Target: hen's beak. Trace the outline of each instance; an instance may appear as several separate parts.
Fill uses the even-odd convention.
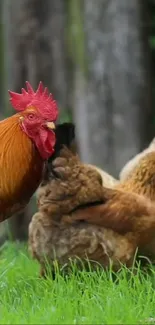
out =
[[[46,122],[46,127],[51,130],[55,130],[56,127],[54,123],[52,122]]]

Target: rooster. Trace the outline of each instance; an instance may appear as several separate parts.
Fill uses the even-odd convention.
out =
[[[45,162],[54,152],[54,148],[56,140],[54,130],[56,121],[58,114],[58,110],[57,105],[51,94],[48,93],[48,89],[43,87],[42,81],[40,82],[37,91],[35,92],[29,82],[26,82],[27,90],[23,88],[21,94],[9,91],[11,104],[17,113],[10,117],[0,122],[0,169],[1,173],[0,180],[0,221],[4,220],[23,209],[27,204],[39,185],[42,177]]]

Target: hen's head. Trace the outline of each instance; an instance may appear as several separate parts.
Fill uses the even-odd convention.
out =
[[[56,101],[53,98],[52,94],[49,93],[47,88],[43,86],[42,82],[40,82],[38,88],[35,93],[29,82],[26,82],[27,92],[23,87],[21,94],[9,91],[10,97],[10,101],[14,109],[18,112],[19,120],[20,125],[22,129],[27,135],[35,144],[40,154],[43,159],[48,159],[54,152],[54,148],[56,141],[55,133],[53,131],[55,128],[55,122],[57,118],[58,114],[58,109]]]

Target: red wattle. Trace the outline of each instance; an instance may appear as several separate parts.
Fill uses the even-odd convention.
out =
[[[44,129],[41,129],[39,134],[38,135],[35,139],[35,143],[39,152],[41,156],[44,160],[48,159],[54,152],[54,147],[56,142],[55,133],[52,131]]]

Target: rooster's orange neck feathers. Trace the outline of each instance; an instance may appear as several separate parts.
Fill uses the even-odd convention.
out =
[[[17,114],[9,118],[4,120],[0,123],[4,123],[0,133],[0,195],[1,199],[0,206],[0,212],[2,207],[5,212],[5,204],[7,209],[9,212],[9,206],[11,207],[12,202],[20,203],[21,198],[28,200],[36,189],[34,186],[37,187],[39,184],[42,173],[43,166],[43,162],[39,154],[31,141],[23,131],[21,130],[19,122],[19,115]],[[1,194],[1,187],[4,190]]]

